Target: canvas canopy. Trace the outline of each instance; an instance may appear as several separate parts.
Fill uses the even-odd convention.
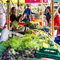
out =
[[[42,0],[19,0],[21,4],[22,3],[42,3]],[[11,2],[16,3],[19,1],[17,0],[10,0]],[[43,0],[43,3],[48,3],[48,0]],[[4,4],[5,3],[6,3],[7,0],[2,0]]]

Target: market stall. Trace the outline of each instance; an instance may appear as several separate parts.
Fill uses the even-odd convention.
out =
[[[59,60],[60,58],[60,46],[54,42],[54,8],[53,4],[54,6],[54,2],[55,1],[51,0],[52,5],[51,3],[52,13],[52,15],[51,13],[52,17],[51,19],[52,23],[51,27],[47,26],[47,22],[46,21],[44,17],[43,19],[43,13],[40,15],[42,15],[41,19],[39,16],[39,12],[40,9],[39,8],[40,6],[38,5],[42,5],[39,3],[44,3],[42,2],[46,3],[49,1],[47,0],[41,0],[43,1],[39,0],[35,0],[37,1],[31,0],[32,1],[28,0],[25,0],[24,2],[21,0],[20,2],[26,3],[27,5],[27,3],[31,5],[29,6],[32,6],[32,8],[30,7],[32,11],[38,12],[37,13],[36,15],[35,13],[35,17],[33,14],[32,18],[30,14],[30,17],[31,21],[26,21],[28,20],[24,17],[22,21],[24,21],[24,23],[20,23],[16,21],[14,21],[12,22],[13,30],[10,31],[10,28],[11,28],[10,25],[10,16],[9,18],[10,15],[9,14],[10,10],[9,12],[10,8],[10,2],[11,1],[7,0],[7,24],[6,28],[8,25],[8,29],[13,36],[10,36],[10,34],[8,34],[8,38],[7,41],[1,41],[0,44],[0,54],[1,60],[10,60],[8,59],[12,60],[10,59],[14,60],[12,59],[19,60],[23,60],[21,59],[26,60],[30,60],[28,59],[32,60],[30,59],[35,60],[41,60],[39,59],[45,60],[43,59],[47,60],[50,58],[53,59]],[[11,0],[15,2],[12,3],[17,3],[18,2],[18,8],[22,6],[19,6],[20,5],[19,1],[15,0],[17,1]],[[36,8],[35,8],[37,6],[37,7],[39,10],[37,10],[35,11]],[[51,33],[50,29],[51,31],[52,29],[52,35]],[[34,5],[35,4],[36,5],[35,7]],[[48,59],[44,59],[47,58],[48,58]],[[4,3],[6,3],[5,1]],[[31,3],[35,3],[33,4]]]

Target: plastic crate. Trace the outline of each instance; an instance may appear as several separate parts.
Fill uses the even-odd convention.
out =
[[[42,49],[36,53],[36,58],[40,59],[41,58],[49,58],[57,60],[60,60],[60,58],[59,51],[56,49],[46,48],[44,48]]]
[[[0,45],[0,55],[1,57],[3,53],[6,49],[7,48],[3,45]]]
[[[24,59],[20,58],[17,60],[41,60],[43,59],[31,58],[22,58]]]

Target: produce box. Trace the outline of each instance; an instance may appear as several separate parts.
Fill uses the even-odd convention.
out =
[[[22,58],[24,59],[19,58],[18,60],[41,60],[43,59],[31,58]]]
[[[19,58],[18,60],[52,60],[54,59],[44,58],[40,59],[34,58],[22,58],[24,59]]]
[[[56,49],[46,48],[44,48],[42,49],[36,53],[36,58],[40,59],[41,58],[49,58],[53,59],[60,60],[60,55],[58,50]]]

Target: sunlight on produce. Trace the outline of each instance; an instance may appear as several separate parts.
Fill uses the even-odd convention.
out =
[[[0,60],[60,60],[60,0],[0,0]]]

